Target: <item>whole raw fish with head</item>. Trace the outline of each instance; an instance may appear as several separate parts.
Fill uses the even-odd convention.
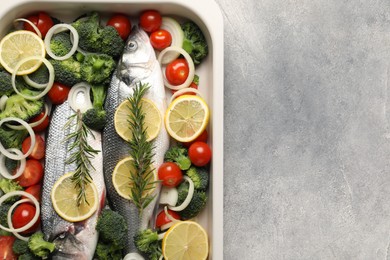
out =
[[[155,52],[149,41],[148,35],[141,29],[134,27],[125,45],[124,52],[120,60],[116,71],[112,79],[105,104],[108,121],[103,132],[103,145],[104,173],[110,206],[127,220],[128,228],[129,231],[126,243],[125,253],[137,252],[136,248],[133,241],[133,237],[139,230],[146,229],[151,218],[157,201],[157,196],[143,211],[141,218],[138,210],[131,200],[126,199],[122,197],[116,192],[112,182],[112,174],[114,169],[118,162],[124,158],[129,156],[129,144],[119,136],[116,132],[114,124],[114,115],[117,108],[122,102],[131,96],[136,85],[140,83],[144,84],[148,83],[150,87],[144,97],[153,101],[163,117],[166,109],[165,89],[163,82],[161,68],[156,58]],[[154,141],[154,151],[153,165],[156,170],[163,161],[164,155],[169,146],[169,137],[162,122],[161,130]],[[157,194],[160,190],[159,184],[154,193]]]
[[[50,193],[55,182],[63,175],[76,169],[75,163],[67,164],[66,161],[72,152],[69,148],[73,140],[64,141],[69,133],[75,132],[75,127],[64,127],[68,121],[70,116],[75,114],[67,101],[62,104],[54,108],[51,118],[51,123],[48,132],[46,143],[45,172],[43,183],[41,215],[42,225],[42,230],[46,239],[56,244],[56,249],[50,257],[52,259],[92,259],[94,254],[98,239],[98,233],[95,229],[98,217],[105,200],[105,187],[103,175],[103,169],[102,154],[100,151],[91,161],[94,166],[95,170],[91,169],[90,174],[96,186],[98,193],[99,202],[98,210],[89,218],[81,222],[70,223],[59,216],[53,208]],[[88,143],[93,149],[101,151],[101,134],[97,132],[93,131],[93,136],[88,135]]]

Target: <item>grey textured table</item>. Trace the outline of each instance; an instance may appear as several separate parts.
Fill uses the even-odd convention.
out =
[[[390,1],[336,0],[246,0],[242,1],[216,0],[223,12],[225,31],[225,57],[224,212],[224,259],[390,259],[390,90],[389,86],[390,38]]]

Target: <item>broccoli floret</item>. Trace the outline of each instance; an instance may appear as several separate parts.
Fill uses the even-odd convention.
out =
[[[54,251],[55,247],[55,244],[44,240],[44,234],[41,232],[37,232],[30,236],[30,237],[28,241],[28,246],[31,252],[35,255],[39,257],[46,258],[50,253]]]
[[[12,248],[14,253],[18,255],[20,255],[24,254],[29,253],[29,251],[28,242],[20,239],[16,239],[14,243],[13,244]]]
[[[83,122],[90,128],[99,131],[103,129],[106,123],[106,112],[103,107],[104,101],[106,97],[106,87],[102,85],[92,85],[91,88],[93,99],[93,108],[90,109],[86,111],[83,115]]]
[[[5,178],[0,180],[0,188],[4,193],[8,193],[14,191],[19,191],[23,190],[23,187],[18,184],[19,183],[15,181],[10,179],[5,179]],[[6,202],[14,202],[18,200],[19,198],[19,196],[14,196],[12,197],[7,199]]]
[[[96,225],[96,229],[99,233],[99,241],[110,244],[116,248],[120,249],[124,248],[126,239],[127,231],[127,227],[125,219],[118,213],[109,209],[104,209],[101,214]]]
[[[55,73],[55,81],[63,84],[70,87],[82,81],[81,76],[81,64],[75,57],[71,57],[71,58],[64,60],[58,60],[50,59],[50,62],[53,66]]]
[[[18,256],[18,260],[39,260],[42,258],[37,257],[30,252],[28,252],[24,254]]]
[[[181,26],[183,30],[184,34],[183,49],[190,55],[193,60],[195,65],[198,65],[204,57],[206,57],[208,53],[208,47],[207,42],[204,36],[204,35],[198,25],[191,21],[190,21],[183,23]]]
[[[158,233],[150,229],[144,229],[146,230],[139,231],[134,237],[134,242],[138,250],[148,256],[148,259],[159,259],[162,253],[161,252],[161,245],[159,239]]]
[[[207,201],[207,196],[205,192],[203,191],[194,190],[193,198],[191,200],[189,204],[184,210],[176,212],[180,215],[182,219],[186,220],[194,217],[198,215],[202,210],[205,206]],[[188,182],[182,182],[178,187],[178,200],[177,205],[181,205],[187,196],[189,188],[189,186]]]
[[[27,130],[15,130],[5,127],[1,126],[3,127],[0,127],[0,141],[2,144],[6,149],[13,148],[21,148],[22,143],[24,139],[28,136],[28,134]]]
[[[8,227],[7,216],[9,210],[12,205],[12,202],[11,204],[7,203],[2,203],[0,206],[0,224],[3,226]],[[0,227],[0,235],[4,235],[4,236],[12,234],[8,232],[3,230]]]
[[[0,119],[8,117],[16,117],[21,119],[27,121],[31,118],[37,115],[42,111],[44,104],[43,99],[34,100],[30,100],[26,99],[20,95],[14,94],[8,98],[6,102],[5,108],[0,114]],[[35,94],[33,90],[24,89],[19,92],[27,96],[32,96]]]
[[[205,191],[206,191],[209,181],[209,175],[208,171],[204,168],[197,167],[193,166],[192,166],[186,171],[186,175],[189,177],[190,177],[194,184],[194,188],[198,190]]]
[[[87,54],[84,58],[81,67],[81,75],[82,79],[92,84],[105,84],[109,83],[110,77],[115,68],[116,64],[112,57],[108,55],[104,54]]]
[[[70,34],[67,32],[61,32],[56,34],[51,38],[50,45],[51,50],[55,55],[59,56],[63,56],[69,53],[72,48],[73,45],[70,39]]]
[[[100,26],[100,18],[98,12],[93,12],[85,16],[80,18],[71,24],[76,29],[79,34],[80,39],[79,42],[79,46],[83,49],[90,52],[99,53],[103,53],[115,58],[119,56],[122,52],[124,47],[124,42],[115,28],[111,26]]]
[[[186,170],[190,168],[191,164],[191,162],[188,156],[188,150],[185,148],[179,145],[175,146],[173,146],[169,148],[166,152],[164,156],[164,160],[167,161],[175,162],[180,168],[182,170]]]
[[[49,79],[49,72],[46,66],[44,65],[42,65],[34,72],[28,75],[29,78],[33,81],[40,84],[44,84],[48,83]]]
[[[0,69],[0,96],[5,95],[9,96],[14,93],[14,90],[12,84],[12,77],[10,73],[2,69]],[[23,81],[21,81],[19,77],[16,77],[16,81],[15,79],[17,89],[20,90],[25,88],[25,85],[21,82],[25,81],[22,79]]]
[[[118,260],[122,259],[122,254],[121,250],[116,250],[112,245],[99,242],[97,245],[95,252],[95,257],[100,260]]]

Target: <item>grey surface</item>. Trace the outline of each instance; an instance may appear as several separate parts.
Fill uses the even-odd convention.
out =
[[[389,86],[390,38],[390,0],[371,1],[317,0],[247,0],[241,1],[217,0],[223,12],[225,29],[225,88],[224,231],[224,259],[390,259],[390,90]]]

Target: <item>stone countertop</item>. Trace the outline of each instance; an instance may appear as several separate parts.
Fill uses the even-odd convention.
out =
[[[389,86],[390,38],[390,4],[389,0],[367,1],[330,0],[246,0],[240,1],[216,0],[222,11],[224,19],[225,72],[224,121],[224,259],[390,259],[390,137],[390,90]]]

